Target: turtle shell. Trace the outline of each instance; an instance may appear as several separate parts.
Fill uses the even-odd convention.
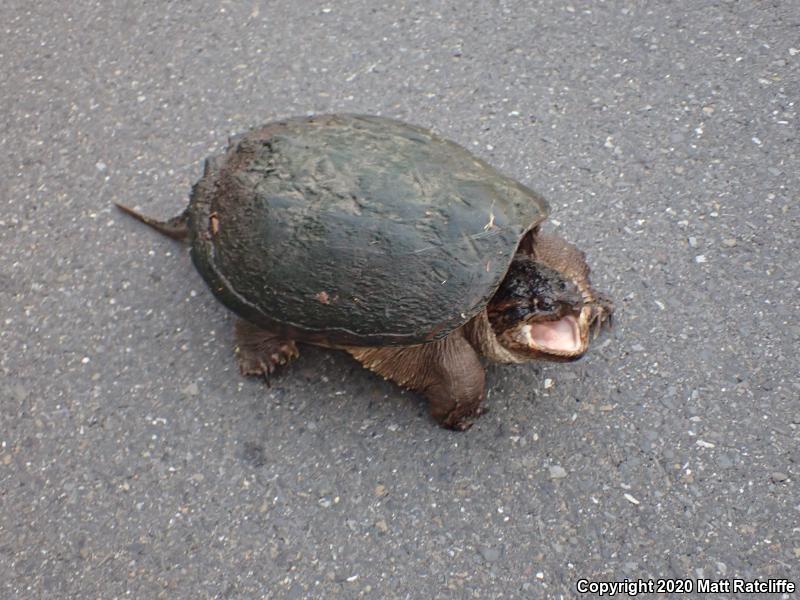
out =
[[[502,174],[460,146],[424,129],[382,117],[341,114],[289,119],[271,123],[233,139],[224,155],[207,160],[204,175],[193,189],[189,210],[193,262],[218,298],[241,317],[256,324],[307,341],[339,345],[407,345],[427,342],[445,335],[465,323],[483,309],[501,283],[523,234],[540,223],[550,211],[546,202],[533,191]]]

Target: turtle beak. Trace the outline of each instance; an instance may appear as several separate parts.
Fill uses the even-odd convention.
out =
[[[526,324],[519,330],[518,339],[527,345],[530,350],[547,355],[557,360],[574,360],[581,357],[588,349],[591,340],[595,338],[604,327],[610,327],[613,307],[610,301],[590,288],[577,285],[578,299],[572,294],[562,299],[562,315],[556,319],[535,321]]]

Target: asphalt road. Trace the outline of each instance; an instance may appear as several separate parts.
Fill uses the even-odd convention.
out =
[[[800,578],[800,359],[799,175],[800,5],[795,1],[415,2],[71,2],[3,0],[0,14],[0,598],[572,598],[577,580]],[[335,111],[378,113],[433,127],[544,194],[553,203],[553,227],[586,250],[598,285],[618,303],[616,326],[579,363],[489,367],[489,412],[466,434],[438,429],[420,399],[368,373],[343,353],[309,348],[270,387],[239,375],[232,353],[232,317],[211,297],[182,247],[116,213],[111,202],[122,201],[161,217],[180,211],[207,155],[223,149],[227,136],[280,116]]]

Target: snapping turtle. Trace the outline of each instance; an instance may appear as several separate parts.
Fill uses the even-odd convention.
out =
[[[297,118],[270,123],[232,139],[225,154],[206,160],[203,176],[192,189],[190,203],[182,214],[163,223],[120,205],[123,210],[166,235],[190,242],[193,263],[218,299],[236,314],[236,353],[242,374],[266,375],[298,355],[296,341],[342,349],[380,375],[427,397],[432,415],[442,426],[465,430],[482,411],[484,371],[479,354],[500,362],[519,363],[533,359],[574,360],[586,353],[591,334],[610,322],[613,304],[592,288],[583,252],[555,235],[540,233],[539,225],[550,211],[547,202],[530,189],[505,176],[463,148],[424,129],[382,117],[336,114]]]

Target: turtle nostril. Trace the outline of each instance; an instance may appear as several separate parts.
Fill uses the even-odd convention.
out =
[[[583,295],[576,284],[572,282],[566,282],[564,293],[562,298],[565,302],[576,305],[580,305],[583,304]]]

